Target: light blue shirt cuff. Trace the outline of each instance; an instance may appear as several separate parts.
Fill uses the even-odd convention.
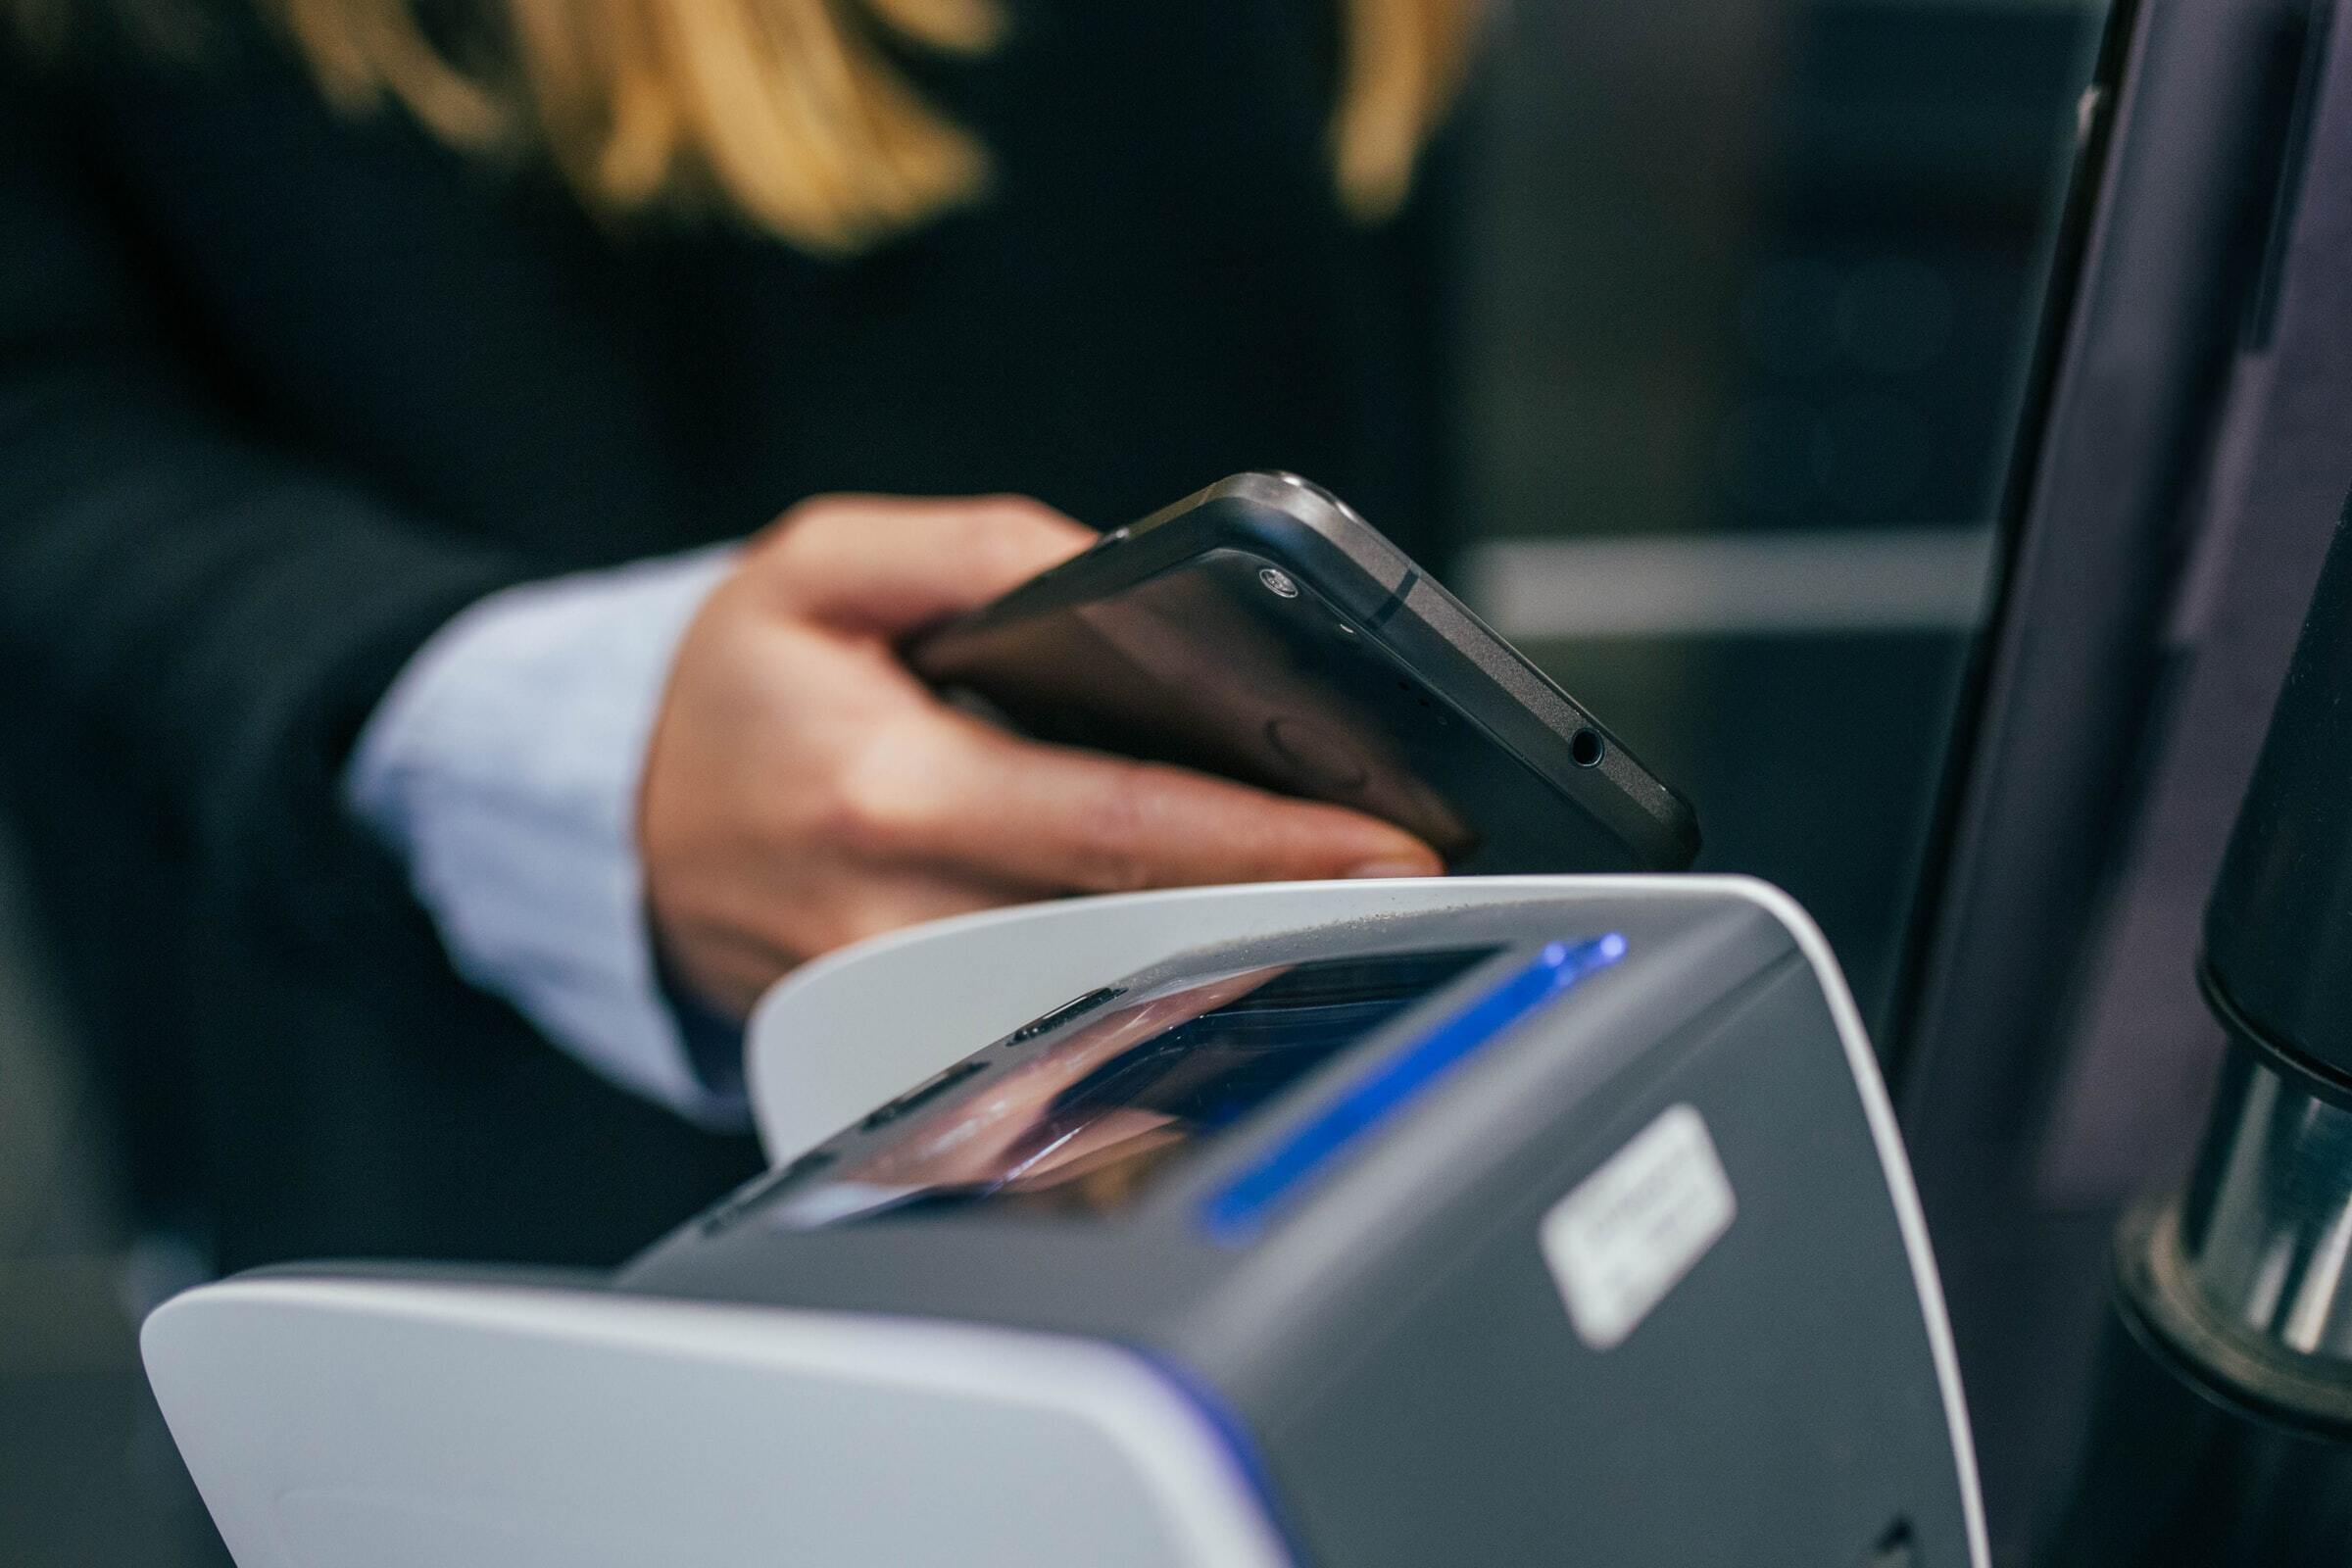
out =
[[[344,781],[348,808],[399,855],[456,967],[469,981],[507,1000],[553,1040],[608,1078],[709,1126],[745,1124],[739,1038],[672,1005],[655,956],[635,829],[638,796],[652,732],[681,637],[700,606],[735,562],[729,547],[515,587],[483,600],[448,623],[405,667],[365,727]]]

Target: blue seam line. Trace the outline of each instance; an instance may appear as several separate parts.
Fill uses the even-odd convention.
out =
[[[1303,1564],[1307,1561],[1295,1521],[1289,1515],[1265,1458],[1249,1425],[1206,1378],[1176,1358],[1151,1347],[1130,1343],[1123,1346],[1191,1410],[1231,1464],[1234,1478],[1250,1498],[1291,1563]]]
[[[1248,1242],[1261,1229],[1269,1210],[1363,1137],[1426,1093],[1461,1062],[1593,973],[1611,967],[1624,956],[1628,946],[1622,934],[1610,933],[1583,943],[1549,943],[1533,961],[1378,1065],[1203,1201],[1200,1218],[1212,1239],[1230,1245]]]

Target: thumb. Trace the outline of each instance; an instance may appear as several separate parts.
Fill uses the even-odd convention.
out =
[[[787,612],[845,630],[895,638],[994,599],[1016,585],[1087,548],[1095,532],[1039,502],[1012,496],[946,500],[839,495],[810,501],[787,513],[757,547],[750,568],[763,575]]]

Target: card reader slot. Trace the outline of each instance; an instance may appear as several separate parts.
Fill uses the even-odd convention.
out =
[[[1104,987],[1085,994],[1059,1005],[1017,1029],[1006,1039],[1005,1044],[1016,1046],[1040,1037],[1122,995],[1123,987]]]
[[[871,1112],[859,1124],[860,1130],[870,1132],[895,1120],[944,1093],[956,1084],[985,1069],[986,1062],[968,1059],[946,1069]]]

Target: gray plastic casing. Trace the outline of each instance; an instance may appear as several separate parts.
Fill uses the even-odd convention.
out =
[[[1870,1047],[1820,933],[1785,895],[1743,878],[1524,877],[1203,889],[1069,902],[937,923],[834,956],[778,986],[754,1019],[750,1068],[762,1131],[779,1170],[860,1116],[1069,997],[1154,968],[1497,940],[1519,949],[1617,932],[1627,954],[1471,1055],[1274,1208],[1253,1241],[1220,1242],[1200,1224],[1201,1195],[1461,1000],[1438,996],[1160,1176],[1124,1211],[1080,1219],[964,1209],[810,1232],[776,1226],[758,1186],[689,1224],[610,1281],[410,1268],[277,1269],[186,1293],[151,1316],[142,1341],[159,1400],[227,1543],[244,1568],[551,1568],[560,1563],[1087,1563],[1104,1568],[1468,1563],[1983,1565],[1987,1561],[1964,1403],[1925,1230]],[[1592,1334],[1551,1236],[1558,1214],[1664,1121],[1702,1122],[1731,1211],[1630,1324]]]
[[[1240,916],[1235,890],[1089,902],[1054,918],[986,916],[846,961],[906,1002],[918,973],[967,993],[1000,968],[988,937],[1018,938],[1031,966],[1086,921],[1084,968],[1051,997],[1316,956],[1494,942],[1516,951],[1404,1016],[1107,1217],[1040,1217],[977,1207],[808,1232],[768,1223],[766,1204],[794,1184],[771,1180],[676,1235],[621,1277],[623,1290],[820,1309],[945,1316],[1133,1346],[1198,1392],[1253,1444],[1275,1512],[1314,1562],[1865,1563],[1884,1544],[1908,1540],[1918,1564],[1979,1561],[1973,1480],[1936,1289],[1877,1073],[1819,936],[1785,898],[1739,878],[1534,878],[1395,884],[1401,901],[1340,888],[1324,912]],[[1598,1349],[1575,1333],[1539,1234],[1554,1204],[1667,1109],[1680,1105],[1702,1118],[1737,1199],[1732,1224],[1620,1344]],[[1545,940],[1586,941],[1612,931],[1626,938],[1627,956],[1478,1054],[1301,1194],[1249,1246],[1218,1243],[1201,1226],[1201,1200],[1350,1079]],[[873,1043],[821,1037],[821,973],[761,1019],[761,1050],[836,1058]],[[1181,952],[1144,966],[1108,962],[1122,942],[1104,921],[1175,916]],[[990,1044],[952,1030],[895,1075],[904,1088]],[[786,1134],[769,1108],[772,1153],[805,1154],[813,1106]],[[999,1035],[1048,1005],[982,1023]],[[759,1071],[771,1093],[790,1069],[770,1059]]]

